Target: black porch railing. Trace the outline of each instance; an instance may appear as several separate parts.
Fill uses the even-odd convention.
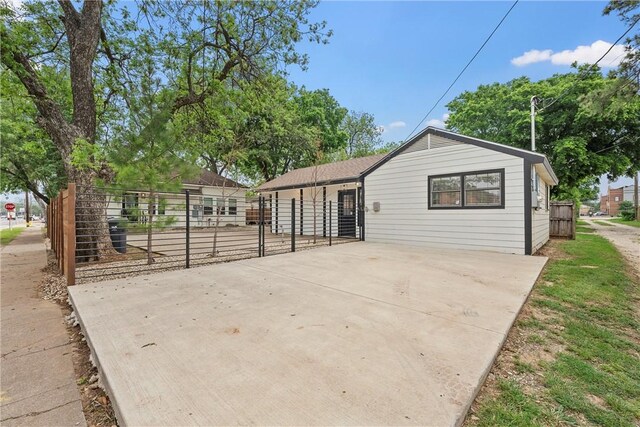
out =
[[[246,197],[244,189],[207,187],[188,189],[181,192],[169,192],[78,187],[76,193],[75,228],[76,282],[80,283],[168,270],[179,269],[289,252],[355,241],[361,238],[361,229],[355,207],[330,201],[326,203],[292,199],[290,203],[280,203],[277,210],[271,200],[263,197]]]

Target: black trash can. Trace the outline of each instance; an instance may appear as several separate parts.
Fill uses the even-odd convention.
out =
[[[118,252],[123,254],[126,253],[126,243],[127,237],[126,232],[126,228],[120,226],[121,219],[115,218],[109,218],[108,220],[110,236],[114,249]]]

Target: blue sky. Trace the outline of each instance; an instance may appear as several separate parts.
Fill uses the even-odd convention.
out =
[[[510,7],[513,2],[322,2],[312,13],[311,20],[325,20],[334,32],[328,45],[300,44],[300,50],[310,55],[309,70],[289,69],[291,80],[310,89],[327,88],[342,105],[353,110],[370,112],[385,129],[383,136],[386,141],[404,140],[436,101]],[[607,2],[540,2],[520,1],[481,53],[441,103],[421,126],[440,124],[446,112],[446,103],[465,90],[474,90],[478,85],[506,81],[524,75],[536,80],[571,71],[569,64],[574,60],[593,63],[627,28],[615,15],[603,16],[602,11]],[[622,51],[615,48],[600,64],[616,64]],[[630,181],[624,180],[619,183],[626,186]]]

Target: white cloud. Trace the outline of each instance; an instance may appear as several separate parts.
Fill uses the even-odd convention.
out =
[[[444,128],[445,126],[445,122],[439,119],[431,119],[426,122],[427,127],[428,126],[431,126],[440,128]]]
[[[428,120],[426,123],[427,126],[431,126],[445,129],[446,125],[446,121],[447,121],[449,117],[449,113],[444,113],[440,119],[436,118]]]
[[[574,50],[566,50],[553,54],[551,58],[551,62],[556,65],[569,65],[576,61],[581,64],[586,63],[595,63],[613,44],[599,40],[588,46],[579,46]],[[600,65],[609,67],[619,65],[625,54],[625,46],[621,45],[615,45],[612,49],[603,59]]]
[[[554,53],[551,49],[543,50],[531,50],[526,52],[522,55],[511,60],[512,64],[520,67],[535,63],[549,61],[555,65],[570,65],[575,62],[582,64],[588,63],[593,64],[613,45],[609,42],[598,40],[590,45],[580,46],[572,50],[565,50]],[[611,50],[603,59],[599,64],[602,67],[614,67],[619,65],[625,55],[625,46],[621,45],[616,45]]]
[[[387,125],[378,125],[379,129],[382,133],[390,131],[394,129],[398,129],[406,127],[406,122],[402,121],[396,121],[392,122]]]
[[[403,128],[406,127],[406,123],[403,121],[395,121],[391,123],[388,126],[389,129],[399,128]]]
[[[520,67],[534,63],[546,61],[550,59],[552,52],[550,49],[542,51],[534,49],[526,52],[522,55],[511,60],[512,64]]]

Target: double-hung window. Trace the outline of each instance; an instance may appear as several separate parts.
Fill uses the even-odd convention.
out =
[[[204,215],[213,215],[213,198],[209,197],[204,197]]]
[[[237,199],[234,199],[230,198],[229,201],[229,215],[237,215]]]
[[[462,209],[467,208],[471,209],[486,208],[504,208],[504,169],[432,176],[428,177],[428,209]]]
[[[216,207],[217,207],[216,211],[217,215],[225,215],[225,199],[223,198],[217,198],[216,203]]]

